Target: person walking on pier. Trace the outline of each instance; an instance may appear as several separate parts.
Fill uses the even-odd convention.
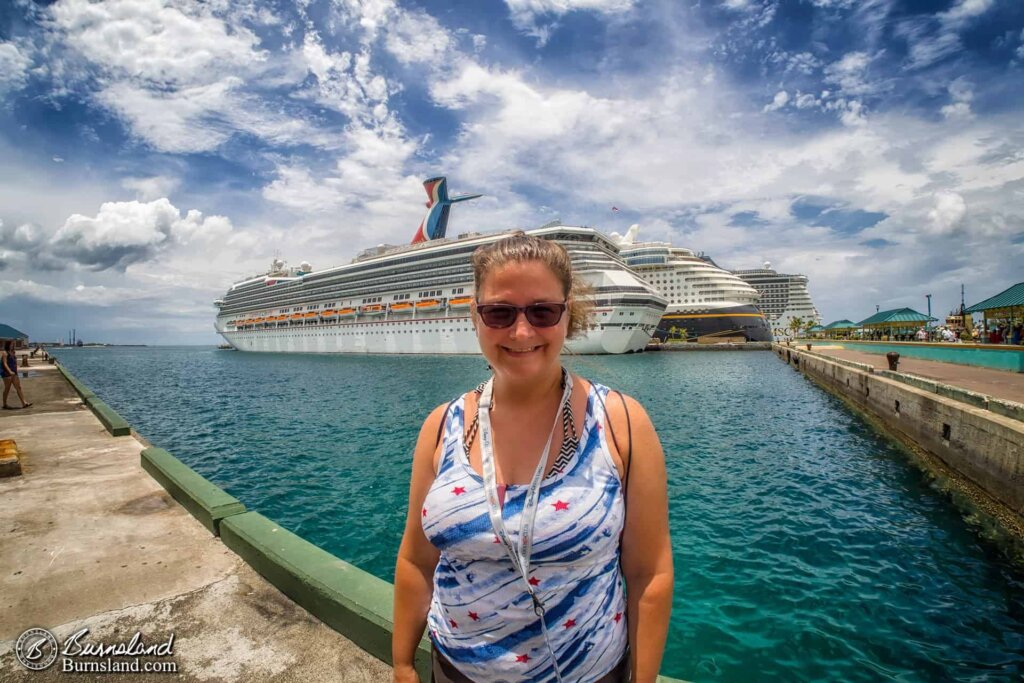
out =
[[[433,647],[432,680],[440,683],[505,681],[654,683],[660,667],[672,604],[673,574],[664,454],[645,409],[633,399],[562,369],[560,357],[565,340],[589,329],[589,307],[572,272],[568,252],[554,242],[519,233],[477,250],[473,257],[475,294],[470,311],[481,349],[494,375],[476,389],[434,409],[422,426],[413,457],[407,521],[396,564],[392,652],[395,683],[417,682],[413,656],[426,626]]]
[[[3,380],[3,409],[8,410],[16,409],[8,404],[8,398],[12,385],[13,385],[22,404],[21,408],[28,408],[34,404],[26,402],[20,381],[17,374],[17,365],[16,356],[14,348],[14,341],[9,340],[4,343],[4,350],[2,356],[0,356],[0,374]]]

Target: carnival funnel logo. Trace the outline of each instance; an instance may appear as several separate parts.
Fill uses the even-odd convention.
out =
[[[16,643],[15,653],[18,660],[28,669],[39,671],[44,670],[53,664],[58,655],[58,644],[56,639],[50,631],[40,628],[31,628],[21,634]]]

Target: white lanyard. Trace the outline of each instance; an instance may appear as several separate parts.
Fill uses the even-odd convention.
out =
[[[549,451],[558,425],[559,411],[555,414],[554,423],[528,488],[521,515],[518,549],[506,531],[498,498],[493,441],[490,419],[493,391],[493,377],[484,386],[478,407],[481,445],[481,461],[485,492],[489,515],[495,533],[503,545],[513,565],[523,580],[526,589],[532,600],[535,613],[540,618],[543,636],[551,657],[556,679],[561,683],[561,678],[553,648],[549,639],[545,619],[544,606],[529,581],[529,573],[532,550],[532,536],[541,485],[544,476]],[[565,386],[560,405],[562,410],[570,410],[569,399],[574,381],[571,375],[564,371]]]

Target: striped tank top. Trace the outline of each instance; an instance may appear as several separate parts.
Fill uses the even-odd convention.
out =
[[[556,681],[541,626],[521,577],[494,533],[488,513],[482,479],[471,467],[464,453],[465,399],[455,401],[446,414],[437,474],[424,502],[421,523],[427,539],[440,550],[427,624],[434,647],[466,676],[478,683]],[[590,389],[578,448],[561,470],[552,469],[542,483],[535,523],[530,580],[545,606],[547,628],[564,683],[594,681],[611,671],[623,657],[627,644],[625,592],[620,567],[620,536],[625,518],[621,481],[607,447],[602,399],[606,401],[608,388],[594,383]],[[516,542],[527,485],[507,485],[502,511],[506,529]]]

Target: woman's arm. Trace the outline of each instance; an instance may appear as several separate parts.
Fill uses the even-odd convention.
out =
[[[623,402],[613,396],[608,399],[609,415],[621,452],[622,463],[630,462],[626,487],[626,517],[622,543],[621,564],[626,584],[627,598],[627,622],[631,655],[632,679],[635,683],[652,683],[659,673],[671,613],[673,589],[673,563],[668,518],[667,483],[663,450],[652,423],[644,408],[632,398],[625,397],[632,434],[632,445],[628,446],[625,437],[628,431]]]
[[[438,429],[447,406],[442,404],[428,416],[421,429],[414,453],[406,524],[396,563],[393,620],[392,656],[395,682],[418,681],[414,666],[415,652],[424,631],[433,589],[433,576],[439,557],[438,551],[426,538],[421,527],[421,512],[425,498],[435,477],[434,462]]]

